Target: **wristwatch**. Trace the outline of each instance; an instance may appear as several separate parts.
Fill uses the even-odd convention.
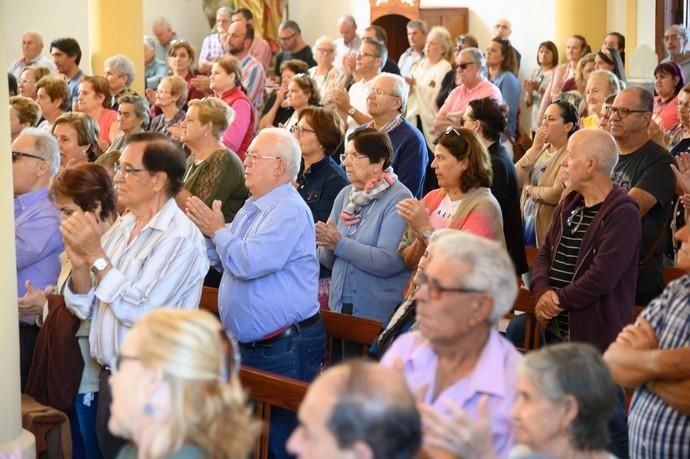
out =
[[[103,257],[100,257],[95,260],[91,267],[91,271],[95,274],[96,274],[105,270],[109,263],[107,259]]]
[[[426,229],[422,234],[423,239],[426,244],[428,244],[429,240],[429,239],[434,232],[434,229]]]
[[[349,110],[347,112],[349,116],[354,116],[356,110],[354,106],[351,106]]]

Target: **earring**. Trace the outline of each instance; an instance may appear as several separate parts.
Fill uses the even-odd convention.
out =
[[[148,415],[149,416],[153,415],[154,411],[154,409],[152,405],[148,402],[144,405],[144,414]]]

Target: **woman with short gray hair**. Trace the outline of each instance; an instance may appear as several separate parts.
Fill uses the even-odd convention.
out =
[[[122,151],[128,143],[128,139],[131,135],[144,130],[149,126],[149,106],[147,101],[142,97],[135,95],[127,95],[120,98],[120,105],[118,108],[118,122],[120,131],[115,137],[106,152],[115,151]]]
[[[336,88],[344,87],[345,83],[345,77],[344,73],[333,65],[336,51],[335,42],[329,37],[322,36],[316,40],[313,50],[313,52],[317,65],[308,70],[309,76],[315,81],[321,97],[321,102],[324,106],[330,104],[330,91]]]
[[[136,93],[130,88],[135,77],[135,70],[133,62],[125,55],[119,54],[107,58],[104,63],[104,75],[108,82],[110,87],[111,98],[110,105],[113,110],[117,110],[120,98],[126,95],[136,95]]]

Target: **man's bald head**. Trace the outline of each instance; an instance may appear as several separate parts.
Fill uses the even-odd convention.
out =
[[[44,45],[42,36],[37,32],[32,31],[28,31],[23,34],[22,39],[22,53],[25,59],[30,60],[35,58],[41,54]]]
[[[300,458],[321,457],[335,457],[347,450],[368,449],[373,459],[385,459],[394,457],[400,459],[415,458],[421,444],[421,422],[414,398],[410,392],[402,374],[375,363],[356,360],[329,369],[316,379],[310,387],[299,411],[300,427],[292,436],[288,444],[288,450]],[[326,435],[332,438],[313,438],[320,435]],[[311,435],[300,435],[304,430]],[[323,446],[330,444],[332,451]]]
[[[609,132],[599,129],[590,128],[579,130],[570,137],[568,144],[568,150],[571,155],[582,155],[583,158],[589,159],[594,161],[594,167],[595,171],[608,177],[610,177],[618,161],[619,150],[615,141]]]
[[[504,39],[508,39],[512,33],[512,25],[510,21],[506,18],[501,18],[496,21],[494,28],[494,36],[498,36]]]

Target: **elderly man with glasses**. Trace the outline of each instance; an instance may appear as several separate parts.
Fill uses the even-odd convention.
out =
[[[174,198],[182,186],[186,160],[182,150],[160,133],[147,133],[132,134],[115,168],[114,184],[119,205],[129,210],[101,237],[97,213],[76,211],[63,221],[60,228],[65,241],[66,252],[72,265],[72,272],[64,292],[66,305],[78,318],[91,320],[89,339],[91,354],[102,367],[99,378],[99,394],[96,425],[98,442],[104,457],[114,457],[125,441],[111,435],[107,428],[111,398],[109,382],[112,367],[117,358],[120,344],[136,322],[147,313],[162,307],[197,309],[204,279],[209,267],[202,234],[177,205]]]
[[[418,129],[402,116],[406,108],[409,87],[402,76],[388,73],[381,73],[373,79],[367,98],[367,110],[372,118],[368,126],[387,133],[390,139],[394,150],[392,162],[392,166],[399,179],[411,192],[417,198],[421,198],[429,157],[427,146],[424,137]]]
[[[485,60],[482,52],[476,48],[461,49],[457,71],[461,80],[461,84],[450,92],[435,118],[431,130],[431,134],[439,134],[449,126],[454,125],[459,126],[464,111],[471,100],[490,97],[502,103],[503,99],[501,91],[485,77]]]
[[[434,241],[434,249],[423,273],[418,274],[417,311],[417,330],[405,334],[398,338],[382,359],[382,364],[399,369],[404,373],[409,388],[422,401],[421,413],[425,428],[439,415],[455,418],[463,415],[476,419],[479,413],[489,413],[491,429],[491,441],[500,458],[506,457],[513,444],[510,411],[517,397],[515,382],[521,354],[496,330],[496,323],[512,306],[517,294],[517,280],[512,263],[506,251],[499,243],[462,231],[450,231]],[[428,429],[425,433],[425,449],[438,441]],[[427,450],[428,457],[437,457],[435,452]],[[469,454],[464,457],[485,457],[480,454],[476,455]],[[467,447],[475,439],[468,438]]]
[[[325,347],[325,328],[320,316],[317,297],[319,265],[316,255],[315,232],[311,210],[293,185],[298,175],[301,160],[299,143],[286,129],[265,128],[251,143],[245,158],[245,182],[251,196],[229,224],[225,224],[219,201],[214,201],[212,210],[194,196],[187,201],[187,213],[207,237],[208,254],[214,267],[223,272],[218,301],[221,319],[224,325],[239,341],[243,364],[300,380],[311,381],[319,371]],[[270,449],[276,457],[285,457],[285,442],[296,425],[295,413],[275,409],[271,411]]]
[[[688,49],[688,43],[690,39],[690,35],[687,28],[679,24],[669,26],[664,33],[664,47],[668,56],[660,62],[674,62],[682,68],[686,82],[690,76],[690,49]]]
[[[635,304],[645,306],[664,289],[663,268],[663,254],[675,187],[675,177],[670,167],[673,162],[671,155],[649,137],[648,128],[651,121],[653,106],[653,96],[649,91],[638,87],[631,87],[620,92],[608,110],[608,128],[618,145],[620,156],[612,175],[614,182],[626,189],[631,197],[636,200],[639,206],[642,229],[639,256],[639,270]]]
[[[60,157],[57,142],[50,134],[35,128],[27,128],[22,131],[13,142],[11,147],[14,200],[15,230],[15,241],[17,268],[17,291],[19,299],[35,288],[50,293],[57,280],[60,269],[59,255],[63,250],[63,240],[59,232],[59,212],[48,196],[48,188],[50,180],[58,171],[60,164]],[[33,350],[39,329],[36,325],[36,320],[40,311],[25,310],[20,304],[19,312],[20,324],[20,344],[21,386],[24,388],[31,364]]]

